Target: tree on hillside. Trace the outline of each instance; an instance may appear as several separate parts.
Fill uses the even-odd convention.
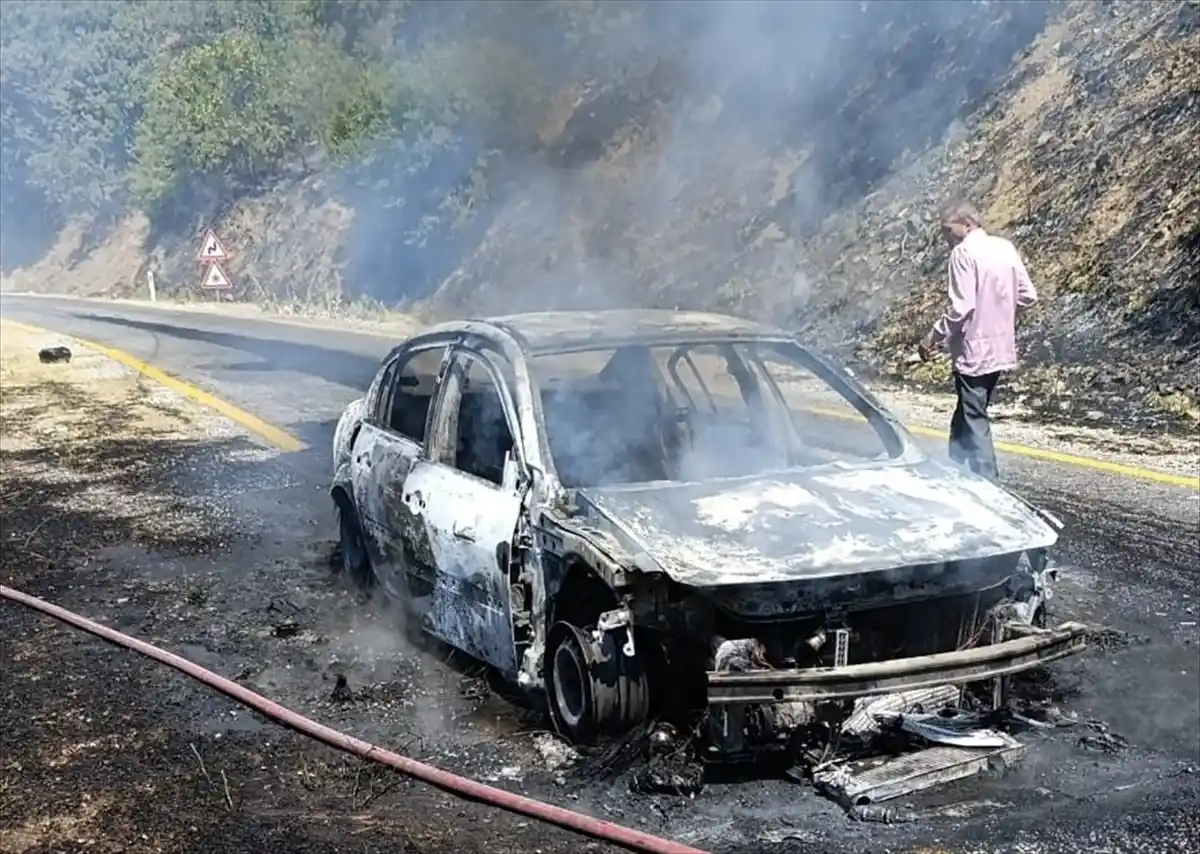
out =
[[[329,25],[305,12],[308,5],[360,7],[355,33],[385,19],[398,26],[397,4],[296,3],[279,0],[251,3],[172,0],[9,0],[0,5],[0,183],[6,206],[36,199],[61,219],[124,206],[133,187],[137,198],[161,202],[191,173],[244,176],[261,172],[307,133],[336,151],[377,128],[384,116],[386,95],[381,73],[370,74],[329,36],[329,26],[342,27],[331,13]]]
[[[238,31],[221,36],[211,42],[191,47],[154,77],[149,90],[144,115],[137,127],[134,149],[138,165],[132,179],[135,195],[150,206],[158,206],[181,191],[192,176],[222,176],[250,182],[291,148],[300,129],[291,124],[283,61],[278,49],[264,38]]]
[[[80,211],[94,212],[117,200],[130,162],[128,146],[132,129],[140,113],[144,41],[126,38],[119,21],[122,4],[113,2],[7,2],[0,4],[0,51],[4,52],[0,74],[0,140],[4,153],[0,175],[8,198],[21,196],[21,189],[34,189],[63,216]]]

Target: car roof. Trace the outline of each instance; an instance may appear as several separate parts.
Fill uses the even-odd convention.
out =
[[[616,309],[593,311],[546,311],[489,317],[466,322],[444,324],[436,329],[448,331],[454,327],[479,329],[488,326],[500,329],[521,340],[525,348],[533,354],[636,344],[666,344],[708,340],[786,338],[791,336],[781,329],[745,319],[715,313],[664,309]]]

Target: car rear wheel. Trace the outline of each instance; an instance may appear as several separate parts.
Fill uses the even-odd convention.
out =
[[[375,580],[374,572],[365,545],[365,541],[355,513],[339,501],[337,508],[339,531],[339,560],[335,566],[358,586],[368,589],[374,586]]]
[[[546,692],[551,719],[559,734],[576,744],[586,744],[602,732],[626,730],[644,720],[649,712],[649,688],[647,674],[639,658],[624,655],[615,638],[620,633],[606,632],[601,640],[569,623],[559,622],[552,628],[548,641]]]

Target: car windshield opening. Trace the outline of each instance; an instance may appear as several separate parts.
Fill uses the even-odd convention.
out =
[[[863,414],[871,409],[859,398],[858,405],[821,375],[823,370],[794,343],[769,341],[620,346],[535,356],[530,363],[542,402],[550,451],[562,483],[571,487],[746,477],[786,468],[886,459],[899,451],[887,438],[888,426]]]

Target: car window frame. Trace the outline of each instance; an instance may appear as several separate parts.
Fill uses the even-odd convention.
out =
[[[894,462],[904,457],[910,450],[909,443],[887,410],[883,406],[843,377],[830,365],[794,340],[781,342],[767,340],[750,344],[747,348],[748,360],[761,375],[760,382],[766,386],[787,415],[795,431],[794,414],[774,375],[764,362],[763,351],[770,353],[783,362],[794,362],[824,383],[852,409],[858,412],[880,440],[886,453],[885,462]],[[855,464],[862,464],[869,461],[860,461]]]
[[[438,401],[442,395],[442,383],[453,348],[453,339],[438,338],[411,342],[391,354],[379,372],[380,382],[368,414],[368,423],[385,434],[418,446],[427,456],[433,415]],[[432,390],[430,405],[426,413],[423,436],[420,440],[402,433],[392,427],[390,423],[391,406],[395,391],[398,387],[397,379],[404,364],[421,354],[438,348],[444,349]]]
[[[926,459],[926,455],[896,415],[843,367],[811,349],[794,336],[781,333],[777,335],[723,335],[711,337],[684,337],[648,342],[647,346],[683,347],[704,344],[731,345],[750,349],[769,348],[798,363],[824,381],[868,421],[888,448],[890,454],[882,460],[855,464],[865,466],[906,465]],[[541,467],[544,475],[552,478],[561,486],[556,460],[551,448],[541,400],[544,381],[536,366],[538,359],[615,349],[623,343],[606,341],[582,343],[536,350],[526,361],[529,391],[536,420],[536,441],[540,443]],[[786,401],[771,377],[766,393],[781,407],[793,432]],[[795,470],[807,470],[809,466],[795,466]]]
[[[428,444],[426,449],[428,461],[496,490],[519,492],[523,482],[528,482],[529,474],[528,458],[524,450],[519,416],[509,378],[501,367],[496,364],[493,357],[504,355],[487,347],[481,347],[459,341],[451,342],[440,372],[436,397],[430,409],[430,419],[426,426],[427,436],[438,436],[439,446]],[[457,419],[457,412],[447,413],[445,422],[441,421],[442,415],[450,401],[451,378],[456,382],[466,373],[468,359],[478,359],[499,391],[506,424],[512,438],[514,477],[513,483],[496,483],[445,461],[448,444],[457,440],[457,421],[452,422],[453,430],[439,428],[451,425],[451,417]],[[460,405],[462,396],[460,383],[454,404],[456,408]],[[460,366],[464,369],[456,372]]]
[[[697,412],[703,411],[696,404],[681,377],[678,368],[681,361],[687,365],[701,390],[709,407],[709,413],[718,412],[716,398],[695,363],[693,355],[696,351],[709,347],[713,348],[724,364],[724,368],[737,387],[748,416],[752,418],[762,413],[757,411],[766,407],[761,381],[753,367],[739,350],[738,342],[716,342],[686,343],[676,347],[666,361],[667,370],[671,380],[686,399],[690,408]]]

